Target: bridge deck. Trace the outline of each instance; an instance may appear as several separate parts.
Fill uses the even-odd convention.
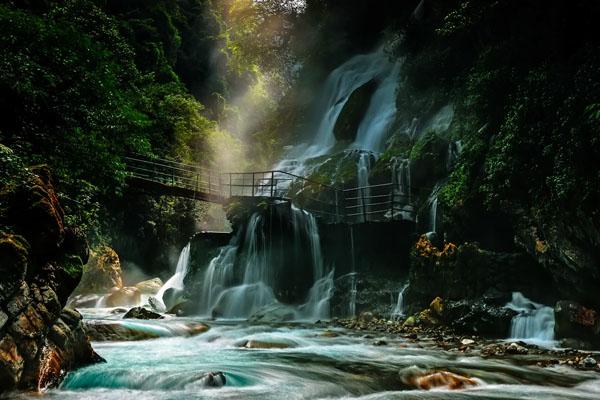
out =
[[[167,195],[208,202],[223,204],[234,198],[251,198],[287,201],[328,221],[354,223],[380,221],[405,220],[414,221],[415,212],[406,194],[401,192],[395,183],[380,184],[342,190],[283,171],[273,171],[217,173],[208,169],[167,160],[126,157],[128,175],[127,182],[130,186],[161,195]],[[288,195],[294,193],[293,198]]]

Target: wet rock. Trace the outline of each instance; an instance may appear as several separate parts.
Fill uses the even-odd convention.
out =
[[[437,297],[430,303],[429,308],[434,315],[440,318],[443,314],[444,309],[444,305],[443,300],[439,297]]]
[[[529,350],[525,347],[515,342],[509,344],[507,348],[505,350],[505,354],[520,355],[525,355],[529,353]]]
[[[266,323],[285,322],[294,320],[296,315],[295,311],[292,307],[282,304],[277,304],[273,305],[270,305],[262,308],[252,315],[248,320],[255,323],[260,322]]]
[[[374,315],[372,312],[366,311],[364,312],[363,312],[359,315],[358,320],[361,322],[365,322],[367,323],[373,320],[374,319]]]
[[[507,337],[509,332],[512,319],[516,315],[515,311],[502,307],[493,305],[489,305],[482,301],[478,300],[473,301],[463,300],[462,301],[448,302],[442,318],[443,322],[451,327],[458,332],[466,334],[471,334],[484,335],[492,337]]]
[[[123,282],[121,266],[119,258],[116,252],[111,248],[107,246],[102,246],[91,252],[89,261],[85,266],[81,280],[75,292],[79,294],[86,294],[105,293],[114,287],[119,288],[123,288]]]
[[[377,340],[373,342],[373,345],[376,346],[386,346],[388,343],[384,340]]]
[[[427,390],[443,388],[450,390],[455,390],[464,389],[470,387],[477,386],[478,382],[474,379],[447,371],[425,371],[415,367],[410,367],[400,371],[401,380],[406,384],[422,390]]]
[[[173,288],[169,288],[163,293],[162,300],[167,310],[171,309],[173,307],[179,303],[184,300],[183,295],[183,291]]]
[[[104,302],[107,307],[118,307],[135,306],[141,302],[141,294],[138,288],[132,287],[127,287],[119,288],[115,287],[111,289],[111,293],[106,296]]]
[[[24,366],[24,361],[17,348],[17,346],[13,338],[9,335],[5,335],[0,341],[0,388],[9,388],[14,387],[19,383]]]
[[[371,80],[355,90],[349,97],[342,109],[334,127],[334,134],[337,140],[345,140],[352,141],[355,139],[359,125],[369,105],[372,96],[377,87],[377,80]]]
[[[554,309],[555,319],[555,335],[557,339],[570,338],[588,341],[594,344],[600,344],[600,317],[596,311],[585,307],[574,301],[558,301]]]
[[[293,346],[287,343],[269,342],[257,340],[249,340],[245,342],[239,347],[250,349],[285,349]]]
[[[339,334],[333,331],[328,330],[323,332],[318,336],[330,338],[338,337],[339,335]]]
[[[199,379],[203,386],[208,387],[215,387],[213,388],[223,387],[226,383],[226,378],[224,372],[209,372],[202,375]]]
[[[586,357],[581,363],[584,368],[590,369],[594,369],[598,367],[598,362],[592,357]]]
[[[87,321],[85,324],[85,331],[90,340],[95,341],[137,341],[142,340],[155,339],[161,337],[157,333],[138,330],[130,327],[127,327],[115,322],[107,322]]]
[[[475,341],[471,339],[466,338],[461,340],[461,344],[465,346],[473,345],[475,342]]]
[[[85,239],[76,228],[65,227],[63,212],[53,187],[49,170],[44,166],[32,168],[19,176],[21,180],[0,191],[0,224],[3,228],[0,234],[0,394],[17,388],[35,390],[58,384],[67,371],[99,360],[82,329],[81,314],[63,308],[68,298],[81,277],[82,261],[86,258],[87,246]],[[0,153],[4,152],[5,147],[0,146]],[[0,154],[0,165],[4,161]]]
[[[135,287],[139,289],[142,294],[151,294],[153,295],[157,293],[163,285],[162,279],[158,278],[154,278],[152,279],[146,280],[138,283],[134,285]]]
[[[146,309],[142,307],[134,307],[129,310],[123,317],[125,319],[133,318],[134,319],[143,319],[147,320],[152,319],[161,319],[165,318],[161,315],[152,311]]]

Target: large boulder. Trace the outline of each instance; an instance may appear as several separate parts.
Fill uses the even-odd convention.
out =
[[[557,302],[554,312],[555,314],[555,337],[558,339],[577,339],[587,341],[596,344],[600,344],[600,316],[595,310],[587,308],[576,302],[563,300]]]
[[[163,319],[164,317],[157,313],[142,307],[134,307],[129,310],[123,317],[125,319],[131,319],[129,318],[138,319],[143,319],[147,320],[152,319]]]
[[[517,313],[514,311],[504,307],[487,303],[483,300],[470,301],[468,300],[460,300],[462,301],[448,302],[445,305],[442,317],[444,323],[450,326],[458,332],[466,334],[474,334],[500,338],[508,337],[512,319]]]
[[[159,277],[143,281],[136,284],[134,286],[139,289],[142,294],[148,294],[155,295],[160,289],[164,285],[161,279]]]
[[[120,307],[135,306],[141,303],[141,294],[140,290],[135,287],[121,287],[123,288],[114,287],[109,294],[105,297],[104,302],[105,307]]]
[[[114,287],[123,288],[123,280],[121,267],[119,258],[116,252],[111,248],[107,246],[101,246],[90,253],[90,258],[87,264],[84,268],[83,275],[79,284],[76,290],[77,294],[105,293]]]

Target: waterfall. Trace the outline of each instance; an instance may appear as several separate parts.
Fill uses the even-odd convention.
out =
[[[405,316],[404,303],[404,294],[409,285],[408,281],[407,283],[403,285],[399,292],[396,305],[392,311],[391,315],[392,319],[397,319],[401,318]]]
[[[256,212],[250,217],[245,232],[243,244],[241,250],[235,237],[230,244],[221,248],[219,253],[209,264],[204,274],[200,298],[199,311],[201,315],[213,315],[226,318],[247,318],[265,307],[279,304],[273,289],[283,279],[291,279],[286,272],[287,265],[274,265],[270,257],[270,243],[267,239],[265,219],[261,213]],[[288,256],[302,259],[306,256],[301,252],[302,248],[301,243],[305,243],[310,256],[306,258],[308,267],[312,269],[313,283],[305,298],[305,302],[295,308],[296,319],[309,318],[323,319],[329,317],[329,301],[333,292],[333,271],[326,271],[323,261],[317,223],[315,218],[311,213],[292,206],[290,218],[293,231],[293,253]],[[239,264],[238,256],[242,255],[242,280],[235,283],[236,260]]]
[[[550,341],[554,339],[554,327],[555,323],[554,316],[554,311],[552,307],[545,306],[541,304],[535,303],[528,299],[521,292],[513,292],[511,302],[507,303],[505,307],[520,313],[512,318],[510,338],[514,339],[524,339],[544,341]]]
[[[175,272],[173,276],[172,276],[165,282],[156,295],[156,299],[157,299],[164,304],[163,297],[164,293],[169,289],[183,290],[184,286],[184,280],[187,274],[189,265],[190,251],[191,244],[189,242],[182,250],[179,256]]]
[[[390,70],[387,76],[382,81],[378,88],[373,95],[368,109],[358,128],[356,140],[353,147],[377,153],[382,153],[385,139],[396,114],[396,100],[395,98],[401,64],[397,62]]]
[[[358,193],[358,202],[359,208],[355,211],[363,214],[364,223],[368,218],[370,198],[369,178],[370,166],[370,153],[361,151],[357,165],[357,183],[359,188]]]
[[[221,248],[219,254],[211,260],[203,278],[202,292],[200,298],[199,311],[200,315],[210,315],[211,311],[221,294],[226,289],[228,282],[233,281],[233,273],[234,263],[238,248],[236,244],[230,244]]]
[[[438,196],[439,192],[443,186],[443,182],[438,182],[434,187],[430,195],[428,200],[429,208],[429,233],[438,233],[438,217],[439,219],[438,210]]]
[[[334,128],[339,116],[352,93],[368,82],[375,80],[377,85],[364,116],[359,125],[355,142],[350,147],[354,149],[360,149],[378,153],[382,151],[385,139],[396,114],[395,93],[399,79],[400,62],[394,63],[390,62],[388,56],[382,48],[367,54],[356,55],[331,72],[318,96],[320,100],[316,106],[309,132],[315,132],[308,144],[301,144],[292,147],[274,169],[284,171],[298,175],[307,175],[306,160],[327,154],[336,144]]]

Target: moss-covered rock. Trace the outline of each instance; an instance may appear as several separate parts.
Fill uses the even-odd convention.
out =
[[[81,280],[76,290],[76,294],[106,293],[114,287],[119,288],[123,288],[123,280],[121,266],[118,254],[113,249],[108,246],[102,246],[91,252],[90,259],[84,268]]]

